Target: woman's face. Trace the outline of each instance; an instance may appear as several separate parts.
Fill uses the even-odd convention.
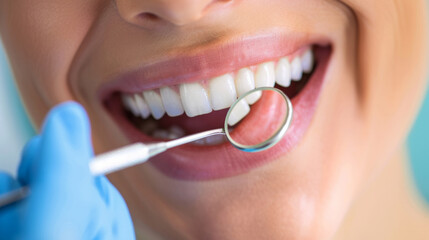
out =
[[[230,97],[253,86],[266,84],[274,79],[286,86],[291,77],[297,79],[287,88],[282,88],[292,99],[295,111],[291,128],[284,139],[274,148],[258,153],[242,153],[225,143],[207,142],[175,149],[159,156],[148,163],[110,175],[111,179],[126,199],[138,233],[151,239],[228,239],[327,239],[335,233],[348,207],[362,185],[400,145],[414,116],[424,89],[426,10],[425,1],[391,0],[366,1],[304,0],[90,0],[0,0],[0,34],[10,60],[22,97],[35,126],[39,128],[47,111],[61,101],[74,100],[82,104],[90,115],[95,152],[99,153],[137,141],[145,142],[164,138],[173,132],[168,129],[175,125],[177,135],[209,129],[223,122],[213,109],[225,107]],[[276,116],[268,107],[252,117],[256,136]],[[315,64],[311,72],[311,56],[308,49],[314,54]],[[308,69],[301,79],[300,73],[301,66]],[[230,73],[215,81],[211,78]],[[150,109],[150,120],[143,120]]]

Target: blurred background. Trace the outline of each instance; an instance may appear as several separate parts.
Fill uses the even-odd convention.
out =
[[[20,153],[24,145],[29,138],[35,134],[35,133],[27,117],[24,109],[18,95],[9,66],[2,46],[0,42],[0,154],[0,170],[4,170],[13,174],[15,174],[16,168],[20,158]]]
[[[2,47],[0,44],[0,154],[0,169],[12,173],[14,176],[20,157],[20,153],[27,140],[35,133],[27,117],[14,84],[12,74]],[[410,157],[409,166],[414,183],[416,189],[429,208],[429,95],[427,93],[419,115],[407,140],[408,153]]]

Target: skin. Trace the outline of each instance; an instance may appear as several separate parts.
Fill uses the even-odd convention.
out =
[[[137,234],[151,239],[330,239],[338,229],[351,204],[368,182],[394,154],[405,138],[422,98],[425,85],[426,47],[426,6],[424,0],[349,0],[345,1],[297,0],[252,0],[240,1],[178,0],[118,0],[114,1],[60,0],[20,1],[0,0],[0,34],[10,60],[20,92],[35,127],[39,129],[46,112],[56,104],[68,100],[79,101],[86,109],[91,119],[95,151],[99,153],[127,144],[126,138],[102,107],[96,93],[99,86],[108,81],[110,76],[133,67],[151,63],[172,53],[179,54],[212,39],[275,28],[330,36],[334,49],[328,79],[321,95],[313,121],[299,145],[276,161],[238,176],[214,181],[195,182],[174,180],[165,176],[148,164],[116,173],[109,176],[124,196],[132,213]],[[140,13],[147,13],[142,17],[135,17]]]
[[[385,167],[371,181],[353,202],[341,225],[340,229],[336,232],[335,240],[381,239],[398,240],[407,239],[424,240],[428,237],[427,227],[429,223],[429,214],[427,207],[423,201],[418,198],[416,190],[411,187],[412,183],[411,173],[408,160],[404,151],[400,148],[400,152],[387,162]]]

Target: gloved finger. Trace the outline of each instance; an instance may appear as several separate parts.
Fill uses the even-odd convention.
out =
[[[9,174],[5,172],[1,171],[0,172],[0,195],[11,191],[19,188],[20,186],[20,184]]]
[[[21,156],[21,161],[18,167],[17,175],[18,179],[19,182],[23,185],[28,185],[28,183],[29,171],[33,163],[36,156],[36,154],[40,145],[40,136],[36,136],[29,140],[25,146]]]
[[[90,160],[84,157],[92,156],[93,154],[90,132],[90,126],[88,117],[83,107],[79,104],[75,102],[66,102],[54,107],[49,113],[43,126],[41,135],[42,137],[42,148],[53,154],[63,153],[74,153],[73,156],[80,155],[85,155],[81,159]],[[88,162],[84,163],[88,165]],[[77,159],[72,160],[76,161]],[[63,155],[65,154],[58,154]]]
[[[49,181],[57,181],[54,179],[73,175],[78,177],[84,175],[90,176],[88,164],[93,154],[90,136],[90,130],[89,121],[85,111],[80,105],[74,102],[66,102],[54,107],[49,113],[44,123],[40,136],[40,147],[36,161],[33,165],[35,166],[30,175],[38,179],[43,182],[49,178]]]
[[[92,184],[93,178],[90,172],[88,163],[93,154],[90,136],[90,130],[89,121],[85,111],[82,106],[74,102],[66,102],[55,107],[50,111],[44,124],[41,132],[40,147],[36,161],[35,168],[31,168],[33,184],[42,184],[44,189],[47,187],[60,193],[68,194],[72,188],[74,188],[80,184]]]
[[[55,140],[61,140],[66,142],[74,150],[78,150],[84,153],[93,154],[90,133],[90,122],[85,110],[80,104],[70,101],[58,105],[51,110],[46,121],[42,131],[43,135],[47,136],[47,138],[52,137],[54,141],[56,137],[60,137]],[[55,131],[61,131],[58,133]]]
[[[113,186],[107,178],[108,177],[102,176],[98,176],[94,178],[94,183],[102,200],[106,203],[110,202],[109,201],[109,196],[110,188],[113,187]]]
[[[0,208],[0,236],[14,236],[16,233],[16,228],[20,222],[19,221],[21,203],[17,203],[15,204]],[[20,187],[20,184],[12,176],[7,173],[0,171],[0,195],[7,193]]]
[[[72,234],[77,234],[75,239],[79,239],[85,227],[92,218],[93,213],[97,216],[93,209],[94,200],[97,196],[88,164],[93,154],[90,136],[89,120],[83,108],[78,103],[68,102],[59,105],[51,110],[43,126],[40,136],[40,145],[35,163],[31,169],[31,176],[30,181],[32,193],[28,203],[31,213],[26,220],[30,226],[32,222],[42,222],[44,227],[36,226],[29,228],[28,232],[40,236],[52,232],[52,229],[62,229],[65,222],[74,223],[67,227]]]
[[[95,184],[101,196],[102,200],[107,207],[107,211],[104,215],[104,218],[111,222],[116,230],[115,236],[121,236],[121,239],[135,239],[135,236],[131,216],[125,201],[118,190],[115,188],[105,176],[98,176],[95,180]]]

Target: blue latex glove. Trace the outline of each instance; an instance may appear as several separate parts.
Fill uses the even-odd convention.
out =
[[[2,172],[0,176],[0,194],[24,185],[30,186],[31,192],[29,198],[0,210],[0,239],[34,239],[38,240],[79,239],[117,239],[126,240],[135,238],[132,222],[126,205],[120,194],[105,176],[94,177],[91,175],[88,164],[93,155],[88,117],[81,106],[72,102],[67,102],[56,107],[49,113],[42,129],[42,133],[29,141],[24,150],[18,172],[18,182]]]

